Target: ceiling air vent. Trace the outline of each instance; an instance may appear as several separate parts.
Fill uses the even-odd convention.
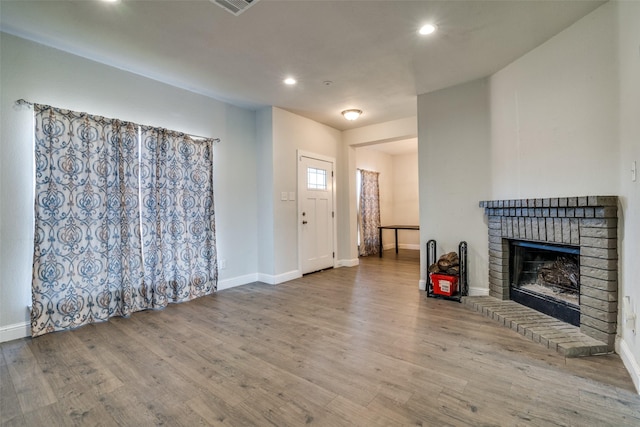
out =
[[[246,10],[252,5],[258,2],[258,0],[209,0],[218,5],[231,13],[236,16],[240,15],[240,14]]]

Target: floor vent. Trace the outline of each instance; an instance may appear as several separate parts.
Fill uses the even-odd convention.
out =
[[[240,15],[243,12],[249,8],[249,7],[258,2],[258,0],[209,0],[218,5],[231,13],[236,16]]]

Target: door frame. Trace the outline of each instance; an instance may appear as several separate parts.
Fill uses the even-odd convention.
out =
[[[337,267],[337,216],[336,193],[336,162],[335,158],[314,153],[298,149],[296,154],[296,176],[297,208],[296,217],[297,221],[298,247],[297,255],[298,259],[298,270],[302,276],[302,218],[301,214],[302,210],[302,196],[300,174],[301,157],[305,157],[331,163],[333,172],[332,181],[332,195],[331,193],[333,215],[331,223],[333,231],[333,250],[334,255],[333,260],[333,268]]]

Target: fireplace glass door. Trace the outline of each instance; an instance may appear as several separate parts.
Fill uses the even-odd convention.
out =
[[[571,246],[566,246],[543,244],[525,241],[510,241],[510,299],[566,322],[579,326],[580,320],[579,300],[580,296],[580,281],[579,248]]]

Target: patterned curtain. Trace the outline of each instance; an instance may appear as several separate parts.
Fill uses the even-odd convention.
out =
[[[181,302],[211,293],[217,289],[217,274],[213,196],[212,140],[195,142],[185,135],[106,118],[35,104],[35,153],[36,169],[35,224],[31,325],[33,337],[54,331],[70,329],[89,323],[105,321],[112,316],[127,316],[135,311],[166,306],[170,302]]]
[[[194,141],[184,134],[143,126],[141,155],[142,237],[143,242],[145,297],[150,307],[164,307],[170,302],[181,302],[212,293],[216,290],[218,273],[215,240],[213,192],[212,140]]]
[[[360,212],[359,210],[360,224],[360,256],[366,256],[379,253],[379,239],[380,213],[379,190],[378,177],[380,173],[371,171],[361,170]]]
[[[133,124],[35,104],[35,160],[36,164],[35,225],[31,326],[33,337],[49,332],[73,328],[89,323],[107,320],[111,316],[126,315],[136,310],[142,278],[142,264],[139,228],[138,181],[137,172],[138,146],[137,130]]]

